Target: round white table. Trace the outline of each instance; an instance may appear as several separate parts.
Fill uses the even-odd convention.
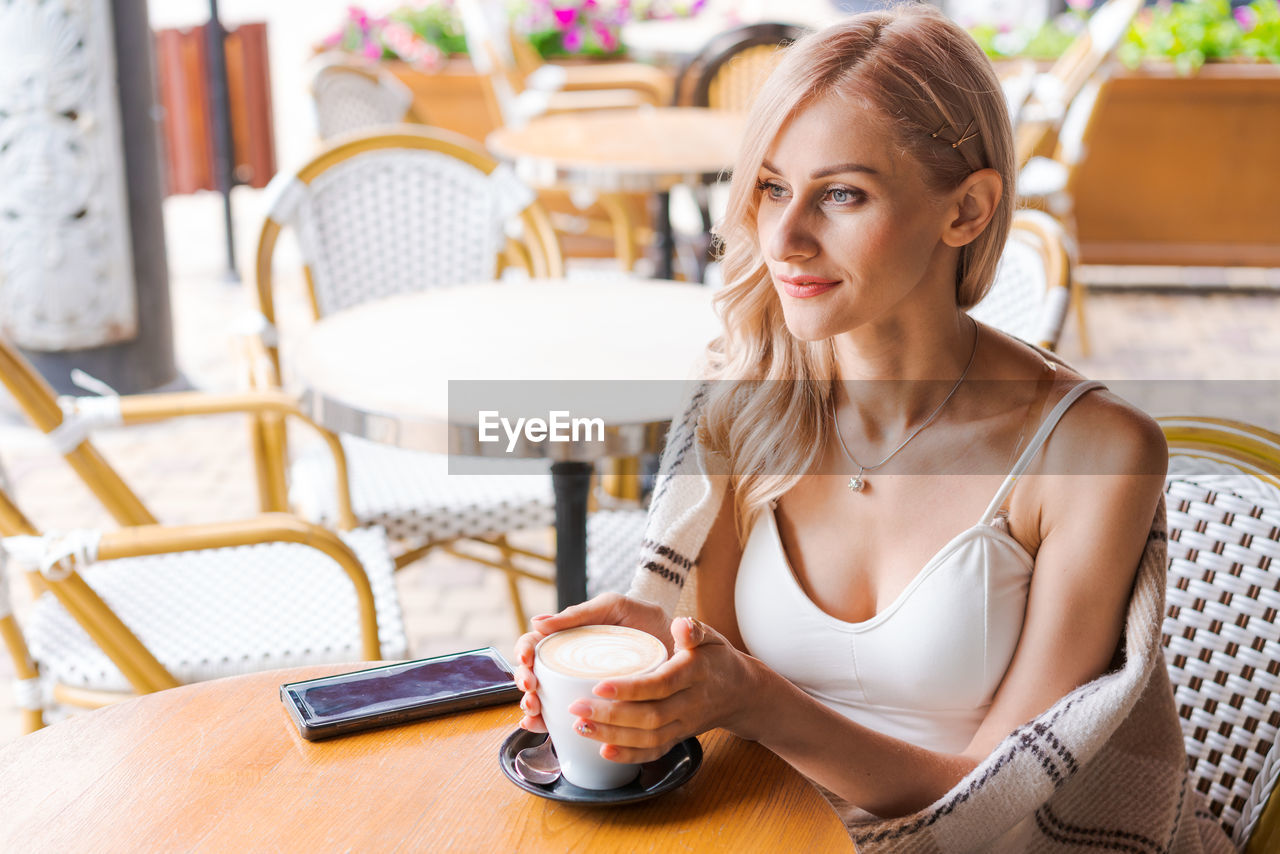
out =
[[[300,385],[303,410],[326,428],[409,449],[451,454],[450,471],[465,473],[467,458],[550,458],[556,498],[557,590],[561,608],[586,598],[586,512],[589,477],[596,459],[660,452],[670,420],[675,416],[707,344],[721,332],[708,289],[701,286],[632,277],[606,276],[596,280],[518,280],[460,285],[382,299],[324,317],[305,333],[290,355],[292,375]],[[550,430],[529,432],[529,418],[553,425],[561,412],[563,442]]]

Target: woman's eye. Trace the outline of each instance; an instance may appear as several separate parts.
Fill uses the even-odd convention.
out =
[[[757,191],[761,193],[766,197],[770,199],[777,200],[785,198],[787,193],[786,188],[779,184],[773,181],[763,180],[757,181]]]
[[[840,205],[852,204],[860,200],[862,195],[859,192],[845,188],[831,188],[827,194],[829,199],[834,203]]]

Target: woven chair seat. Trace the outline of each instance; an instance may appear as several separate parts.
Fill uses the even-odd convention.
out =
[[[1274,700],[1280,690],[1280,503],[1271,499],[1273,489],[1236,469],[1234,474],[1204,470],[1209,461],[1172,459],[1166,489],[1169,531],[1169,570],[1163,640],[1194,785],[1205,797],[1211,810],[1241,847],[1260,816],[1280,770],[1280,754],[1273,747],[1280,732],[1280,712]]]
[[[541,460],[516,461],[467,459],[467,471],[494,470],[493,474],[449,474],[448,455],[407,451],[345,435],[341,439],[347,457],[353,510],[361,525],[383,526],[392,540],[442,541],[460,537],[492,537],[518,530],[543,528],[554,524],[555,508],[548,462]],[[319,446],[300,455],[291,472],[290,502],[302,516],[321,524],[334,524],[337,515],[332,455]]]
[[[647,513],[644,509],[597,510],[588,517],[587,588],[589,598],[608,592],[626,593],[638,565]]]
[[[316,549],[288,542],[97,562],[83,569],[82,576],[174,677],[183,683],[300,665],[363,660],[355,590],[339,565]],[[123,675],[50,593],[34,602],[26,626],[30,648],[46,676],[68,685],[99,690],[128,692],[132,689]],[[383,530],[363,529],[340,534],[362,562],[373,588],[382,658],[393,660],[407,656],[407,641]]]

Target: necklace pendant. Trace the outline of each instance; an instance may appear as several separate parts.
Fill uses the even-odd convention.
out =
[[[849,490],[855,493],[860,493],[865,488],[865,481],[862,479],[861,472],[856,476],[852,477],[847,484]]]

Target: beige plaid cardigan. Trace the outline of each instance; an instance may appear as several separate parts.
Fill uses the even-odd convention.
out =
[[[1139,566],[1125,624],[1123,666],[1069,693],[1040,716],[1013,731],[990,755],[937,802],[905,818],[859,821],[846,818],[852,838],[861,852],[1004,851],[1061,851],[1087,849],[1152,854],[1159,852],[1232,852],[1234,847],[1188,783],[1187,760],[1161,647],[1167,548],[1164,505],[1161,501]],[[694,392],[680,421],[672,427],[655,487],[639,564],[630,594],[661,605],[670,614],[693,612],[696,560],[728,486],[723,465],[698,443],[696,426],[709,389],[704,384]]]

